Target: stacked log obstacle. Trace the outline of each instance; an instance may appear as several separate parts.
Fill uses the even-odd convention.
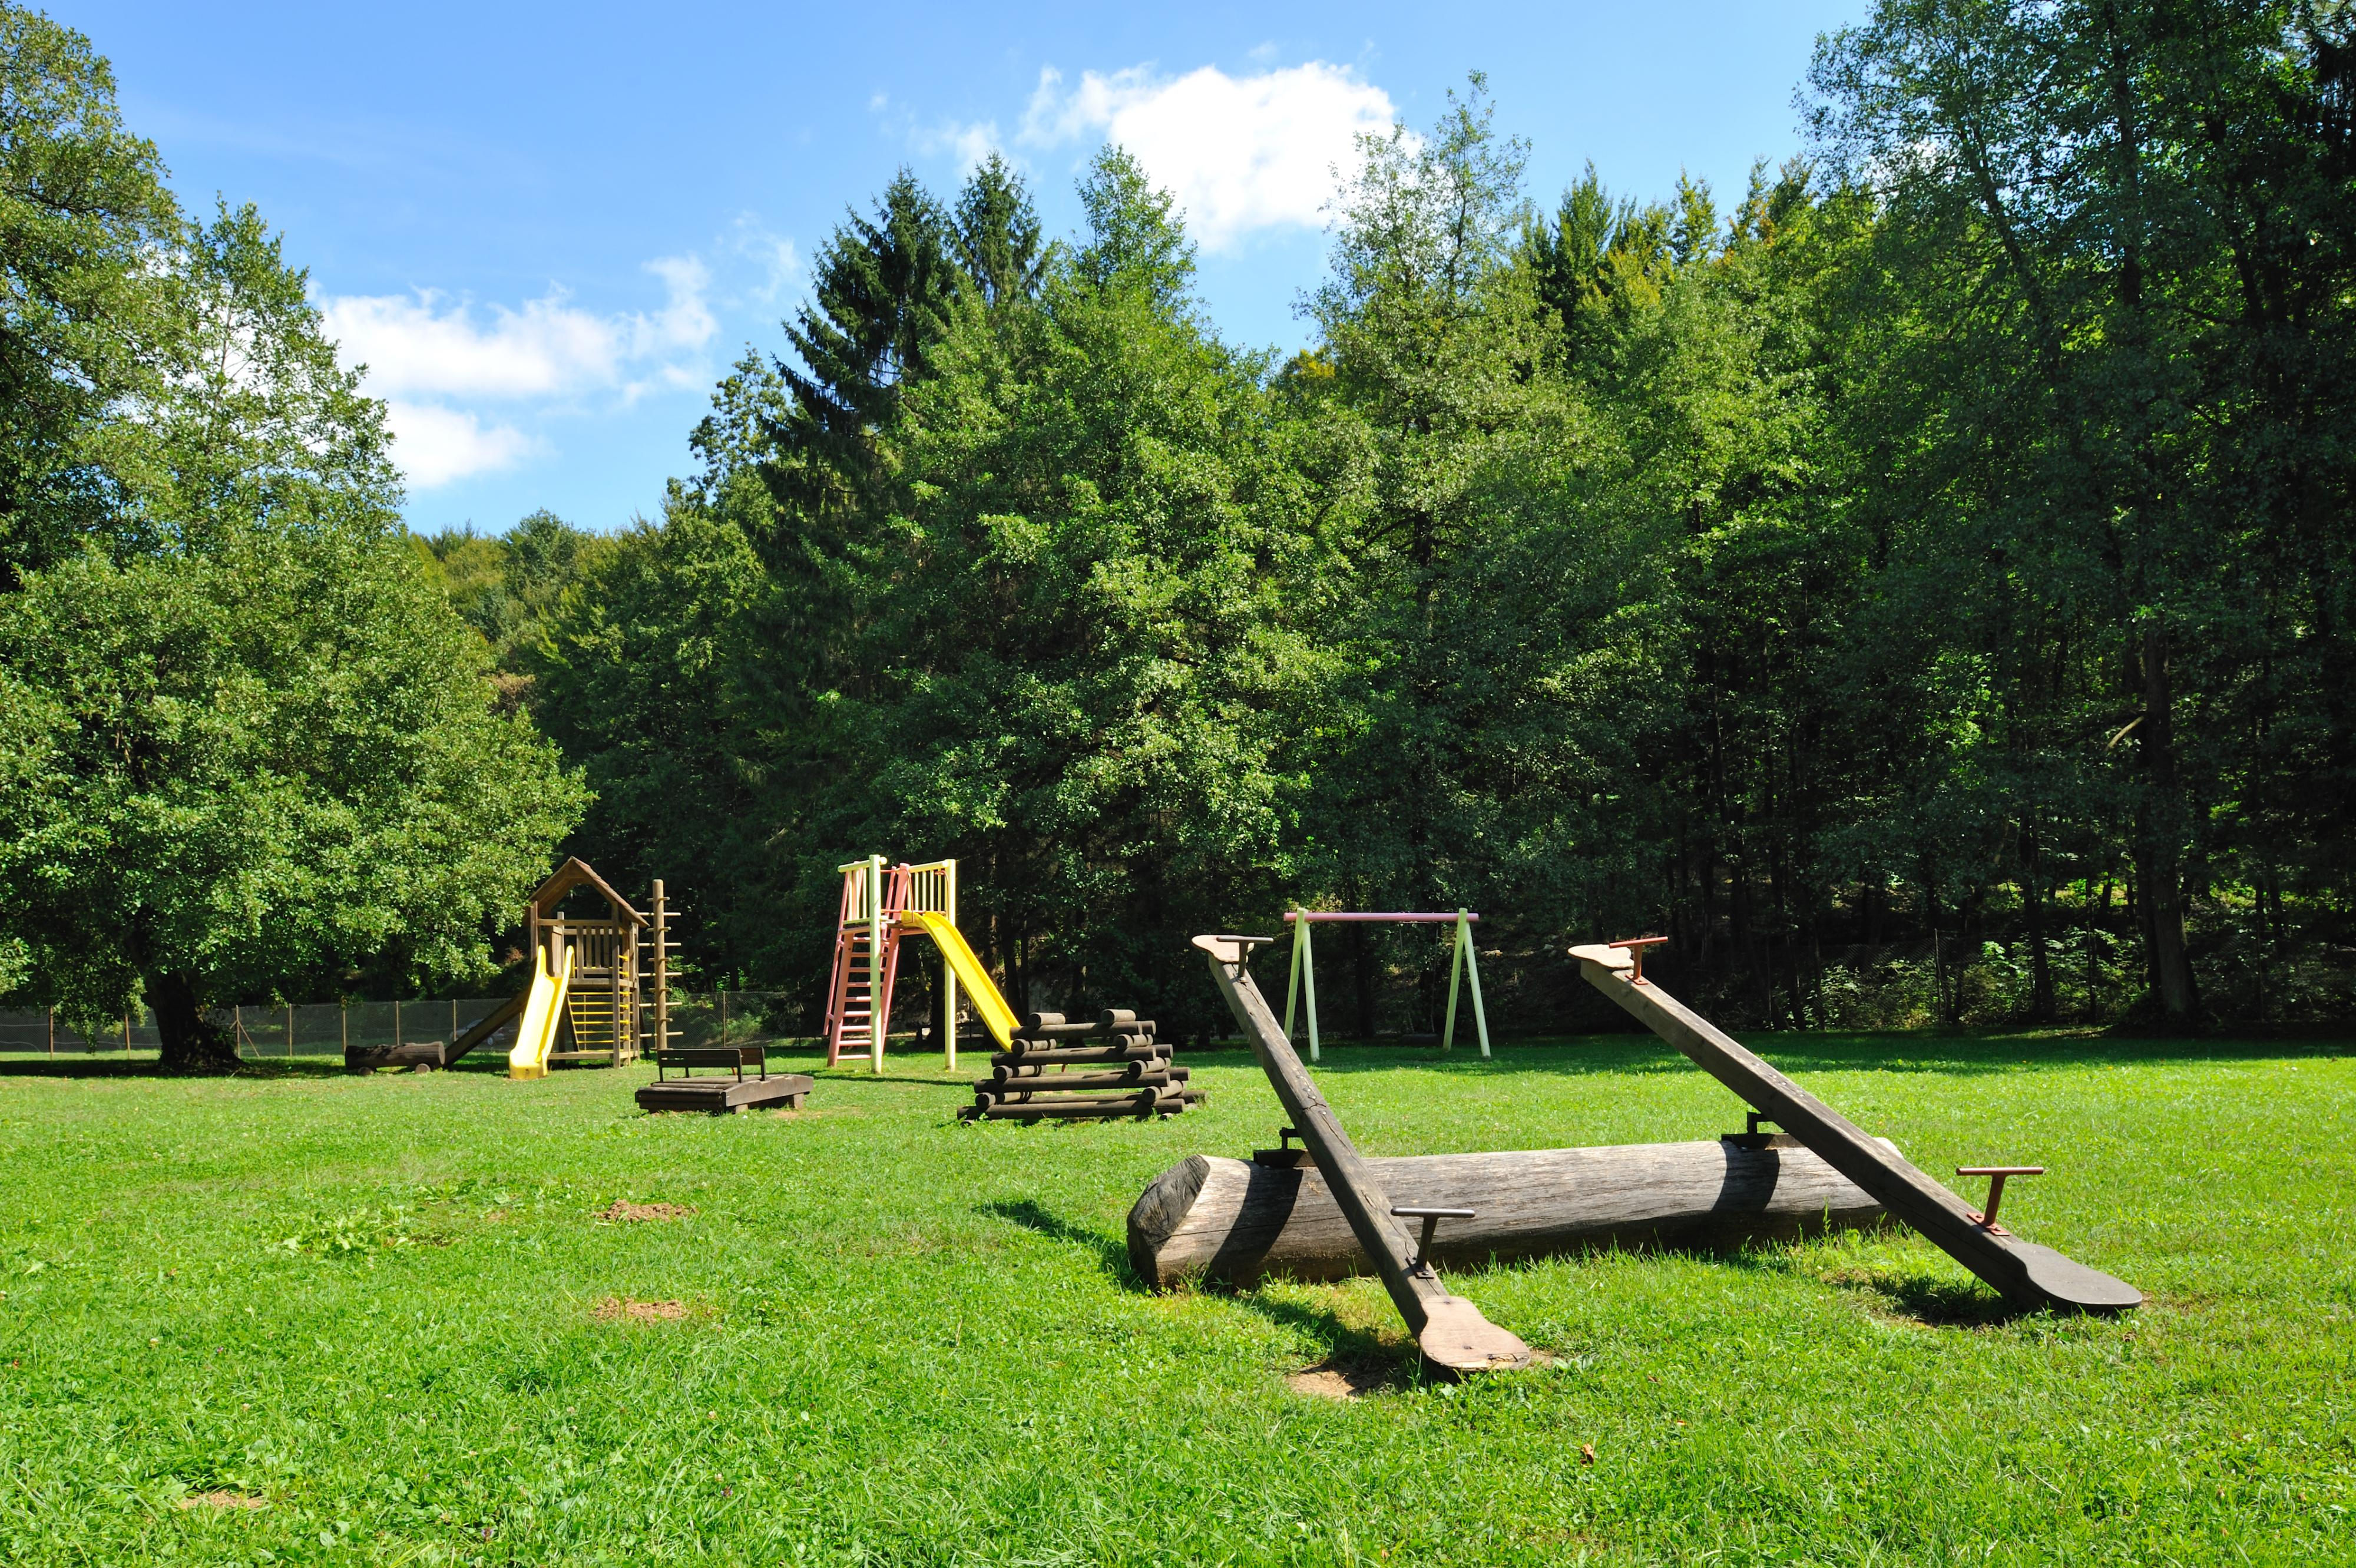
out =
[[[1885,1218],[1882,1206],[1814,1155],[1797,1146],[1756,1146],[1738,1133],[1722,1141],[1368,1159],[1364,1164],[1392,1203],[1404,1208],[1470,1210],[1472,1217],[1438,1229],[1427,1259],[1435,1265],[1480,1266],[1498,1261],[1592,1251],[1683,1248],[1719,1251],[1875,1226]],[[1140,1277],[1157,1291],[1206,1277],[1248,1288],[1270,1277],[1322,1282],[1375,1270],[1321,1172],[1281,1151],[1265,1151],[1252,1162],[1195,1155],[1164,1171],[1140,1197],[1128,1217],[1128,1254]]]
[[[1770,1121],[1989,1284],[2016,1308],[2117,1312],[2138,1306],[2143,1299],[2135,1287],[2048,1248],[2022,1240],[1896,1154],[1643,976],[1642,949],[1665,939],[1641,938],[1617,943],[1577,946],[1569,950],[1588,982],[1751,1105],[1760,1119]]]
[[[1104,1011],[1096,1021],[1070,1021],[1059,1013],[1032,1013],[1012,1033],[1006,1048],[991,1057],[991,1074],[975,1083],[975,1102],[961,1112],[969,1120],[1073,1120],[1176,1115],[1203,1095],[1188,1087],[1189,1069],[1172,1064],[1173,1043],[1157,1039],[1155,1022],[1139,1019],[1131,1009]]]

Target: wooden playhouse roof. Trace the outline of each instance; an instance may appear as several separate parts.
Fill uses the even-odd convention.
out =
[[[646,927],[649,921],[584,861],[571,856],[533,895],[530,904],[534,913],[541,918],[552,918],[556,904],[573,888],[585,884],[592,886],[607,900],[618,918],[638,927]]]

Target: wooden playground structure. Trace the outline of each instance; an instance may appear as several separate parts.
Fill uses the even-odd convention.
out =
[[[1187,1087],[1188,1069],[1172,1066],[1173,1043],[1156,1038],[1156,1024],[1128,1009],[1108,1009],[1095,1021],[1067,1021],[1062,1014],[1034,1013],[1019,1020],[957,925],[957,861],[889,865],[881,854],[838,866],[843,878],[823,1026],[829,1068],[863,1052],[874,1072],[882,1072],[903,940],[910,935],[930,938],[943,959],[940,1030],[945,1071],[957,1069],[959,987],[996,1045],[990,1075],[975,1083],[975,1101],[960,1113],[971,1120],[1070,1120],[1175,1115],[1203,1096]]]
[[[1011,1024],[1012,1015],[960,937],[957,937],[957,863],[954,859],[892,865],[877,854],[837,867],[843,879],[823,1028],[829,1067],[836,1066],[846,1054],[868,1056],[873,1070],[880,1073],[888,1036],[902,939],[911,932],[934,935],[948,961],[944,980],[942,1045],[945,1069],[955,1070],[957,1057],[958,989],[961,972],[987,1025],[1002,1036],[989,1004]],[[928,915],[953,938],[956,950],[925,922]],[[971,975],[980,975],[981,986],[974,987]]]
[[[445,1069],[503,1033],[515,1036],[509,1053],[510,1077],[539,1078],[554,1063],[618,1067],[671,1044],[669,958],[679,945],[669,938],[669,910],[663,881],[653,881],[649,913],[642,913],[583,860],[568,858],[529,899],[524,917],[525,954],[535,977],[525,990],[452,1038],[346,1049],[346,1067],[358,1072],[385,1066]],[[562,906],[578,889],[585,889],[605,904],[602,913],[564,913]]]
[[[542,1061],[617,1066],[637,1060],[649,1039],[657,1049],[669,1044],[669,948],[663,884],[653,884],[653,918],[637,910],[584,861],[569,859],[536,891],[526,908],[527,955],[544,955],[552,975],[570,971],[560,1015],[551,1020],[551,1042]],[[568,895],[585,886],[606,906],[602,915],[566,915],[560,910]],[[653,980],[652,1019],[644,1017],[645,980]]]

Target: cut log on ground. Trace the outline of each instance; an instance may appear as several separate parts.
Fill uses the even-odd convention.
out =
[[[1881,1206],[1815,1155],[1799,1148],[1745,1149],[1719,1141],[1373,1159],[1366,1161],[1391,1203],[1405,1208],[1473,1209],[1472,1219],[1441,1219],[1435,1229],[1429,1262],[1448,1267],[1590,1250],[1683,1247],[1720,1250],[1874,1225],[1884,1218]],[[1141,1195],[1128,1217],[1129,1254],[1139,1275],[1156,1290],[1205,1276],[1248,1287],[1267,1276],[1322,1281],[1372,1272],[1372,1265],[1315,1167],[1281,1168],[1228,1158],[1194,1155],[1164,1172]]]

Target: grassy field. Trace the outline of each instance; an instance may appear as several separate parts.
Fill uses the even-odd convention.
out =
[[[1930,1171],[2018,1159],[2051,1167],[2005,1199],[2014,1227],[2141,1286],[2150,1304],[2119,1320],[2008,1317],[1970,1276],[1912,1236],[1853,1238],[1730,1258],[1617,1255],[1454,1274],[1456,1286],[1558,1362],[1458,1386],[1419,1381],[1387,1303],[1371,1283],[1158,1297],[1136,1288],[1121,1252],[1125,1209],[1152,1175],[1189,1152],[1244,1154],[1278,1124],[1274,1097],[1241,1052],[1194,1057],[1209,1104],[1162,1125],[961,1126],[961,1087],[911,1056],[884,1076],[827,1074],[801,1116],[642,1117],[630,1101],[636,1069],[510,1083],[488,1069],[357,1079],[296,1067],[209,1082],[0,1058],[7,1192],[0,1253],[0,1559],[11,1563],[2327,1563],[2355,1559],[2356,1059],[2341,1046],[2007,1038],[1763,1036],[1751,1044]],[[1471,1053],[1331,1051],[1320,1080],[1364,1149],[1384,1154],[1701,1138],[1740,1123],[1737,1102],[1663,1048],[1618,1036]],[[1295,1392],[1287,1375],[1337,1360],[1374,1386],[1349,1402]],[[693,1208],[671,1219],[605,1219],[617,1201]]]

